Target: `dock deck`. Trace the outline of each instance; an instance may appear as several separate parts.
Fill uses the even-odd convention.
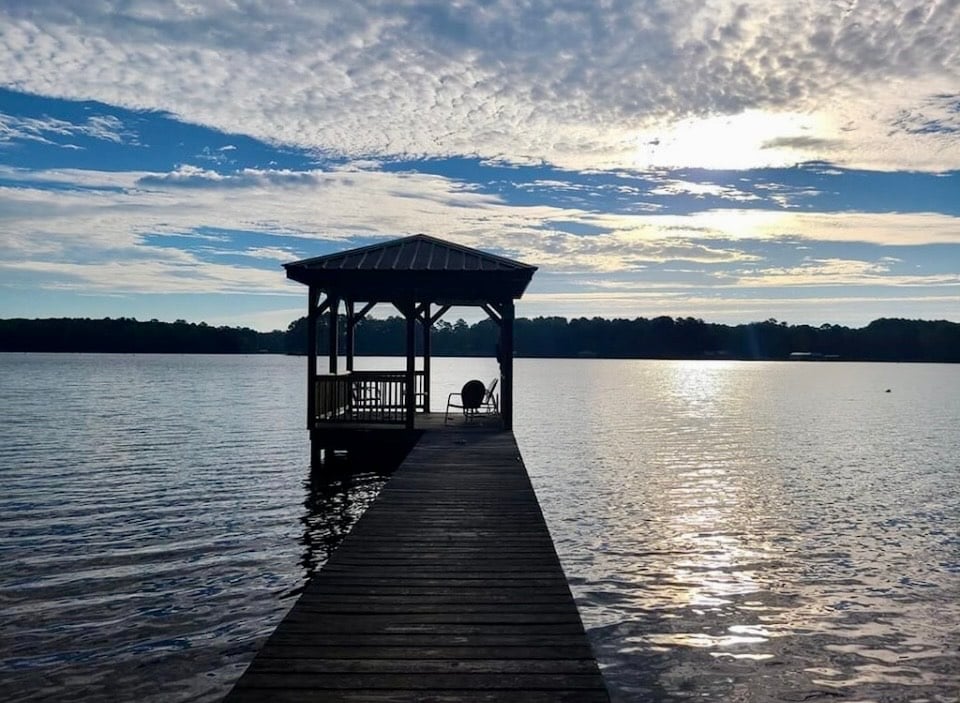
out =
[[[434,701],[438,702],[547,701],[607,702],[609,698],[512,432],[468,427],[442,428],[442,418],[433,422],[365,514],[300,597],[229,694],[226,701]]]

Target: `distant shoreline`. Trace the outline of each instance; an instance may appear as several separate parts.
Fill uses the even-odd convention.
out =
[[[954,364],[960,361],[949,361],[856,359],[804,360],[785,358],[723,358],[702,356],[698,357],[634,357],[592,356],[550,356],[516,355],[515,359],[595,361],[701,361],[762,363],[766,362],[787,363],[833,364],[854,363],[937,364]],[[0,355],[30,355],[34,354],[107,356],[112,355],[135,356],[206,356],[229,357],[251,356],[255,357],[274,356],[305,358],[307,354],[278,352],[246,352],[148,351],[129,352],[119,351],[10,351],[0,350]],[[431,358],[485,358],[492,359],[494,355],[470,354],[431,354]],[[354,358],[405,358],[405,354],[356,354]],[[324,355],[317,359],[326,359]]]
[[[819,326],[791,325],[774,320],[731,326],[705,322],[696,318],[572,319],[553,317],[515,320],[516,358],[796,361],[830,363],[845,361],[872,362],[960,363],[960,322],[878,319],[860,329],[828,324]],[[132,318],[104,319],[59,318],[55,319],[0,319],[0,352],[154,354],[305,354],[308,343],[305,318],[292,322],[286,331],[260,332],[245,327],[213,327],[203,323],[140,321]],[[494,357],[499,329],[488,319],[470,325],[461,320],[452,323],[442,320],[432,328],[432,357]],[[405,321],[400,317],[365,319],[356,326],[356,356],[404,356]],[[318,326],[319,349],[327,349],[327,330],[325,318]]]

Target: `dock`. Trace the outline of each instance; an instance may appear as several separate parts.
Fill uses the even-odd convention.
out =
[[[410,701],[461,702],[608,702],[608,695],[512,431],[466,426],[444,427],[442,413],[423,417],[421,438],[344,541],[316,575],[228,695],[226,701],[362,701],[369,703]]]
[[[312,466],[317,470],[340,451],[353,455],[415,446],[359,521],[304,591],[229,694],[227,701],[468,702],[607,702],[609,698],[513,434],[515,302],[520,299],[538,267],[423,234],[418,234],[284,264],[287,278],[307,286],[306,337],[306,428],[310,434]],[[498,334],[491,344],[500,372],[490,383],[466,378],[460,393],[448,396],[446,408],[458,412],[458,425],[446,427],[443,413],[431,413],[431,330],[450,309],[473,306],[486,313]],[[392,305],[404,318],[405,369],[358,370],[355,366],[355,350],[365,316],[377,305]],[[326,373],[319,373],[317,352],[326,347]],[[341,354],[346,355],[345,373],[338,367]],[[489,417],[493,425],[484,427],[480,415]]]

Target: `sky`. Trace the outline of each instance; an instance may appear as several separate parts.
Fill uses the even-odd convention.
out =
[[[775,318],[789,323],[862,325],[880,317],[960,320],[960,2],[956,0],[773,0],[750,2],[719,0],[437,0],[352,0],[348,2],[241,0],[116,1],[0,0],[0,317],[130,317],[281,329],[306,311],[306,289],[285,279],[282,263],[422,232],[536,265],[540,269],[517,308],[520,316],[688,317],[729,324]]]

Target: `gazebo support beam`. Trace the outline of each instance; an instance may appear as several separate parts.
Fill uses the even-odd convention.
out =
[[[356,321],[364,319],[367,314],[377,303],[375,300],[371,302],[367,302],[356,314]]]
[[[495,310],[494,307],[489,304],[485,303],[481,305],[482,308],[487,314],[498,326],[502,326],[502,312]]]
[[[346,337],[345,341],[346,349],[346,370],[351,373],[354,369],[355,343],[355,328],[356,324],[359,320],[354,314],[354,301],[347,301],[345,304],[346,326]]]
[[[359,311],[355,311],[356,302],[351,300],[345,303],[346,330],[346,337],[345,341],[346,351],[346,367],[348,372],[353,372],[355,364],[355,346],[356,326],[377,303],[376,301],[368,302],[363,305]]]
[[[513,420],[513,366],[514,344],[514,325],[515,311],[513,299],[509,299],[502,304],[502,319],[500,327],[500,341],[501,393],[501,412],[505,430],[512,430]]]
[[[406,322],[406,374],[405,383],[406,387],[405,398],[405,413],[406,429],[413,431],[416,407],[415,386],[415,361],[416,357],[415,350],[416,314],[414,302],[411,302],[403,305]]]
[[[431,359],[431,332],[432,324],[430,312],[430,303],[424,303],[422,310],[421,324],[422,330],[422,344],[424,379],[424,412],[430,413]]]
[[[432,325],[436,324],[451,307],[450,305],[443,305],[437,312],[430,317],[430,324]]]
[[[322,312],[318,305],[320,292],[315,286],[310,286],[308,293],[307,338],[307,352],[308,364],[307,375],[308,379],[307,418],[307,428],[312,431],[316,418],[316,390],[317,368],[317,353],[318,341],[317,337],[318,317]]]
[[[328,347],[329,373],[335,375],[338,371],[339,334],[338,323],[338,315],[339,301],[336,297],[328,296],[329,308],[328,339],[329,343]]]

